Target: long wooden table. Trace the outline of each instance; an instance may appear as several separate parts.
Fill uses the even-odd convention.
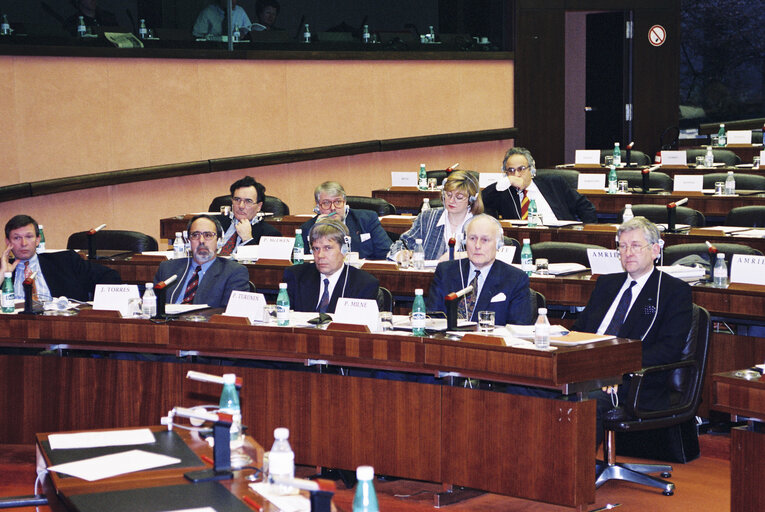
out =
[[[669,166],[656,169],[656,171],[669,175],[673,180],[675,176],[694,175],[700,175],[715,173],[725,173],[730,170],[735,173],[750,174],[765,176],[765,165],[755,168],[751,168],[751,156],[748,160],[741,158],[745,163],[749,163],[750,167],[736,167],[722,166],[707,168],[709,167],[695,167],[695,163],[685,167]],[[560,165],[555,167],[559,169],[575,170],[581,173],[592,174],[608,174],[610,168],[600,165],[578,165],[574,167],[570,165]],[[632,170],[639,171],[650,166],[641,166],[637,167],[621,168],[618,170]]]
[[[519,396],[488,389],[472,389],[404,380],[387,380],[337,374],[340,367],[402,372],[425,376],[448,372],[500,385],[505,382],[534,385],[568,392],[594,389],[640,367],[641,342],[620,339],[546,352],[414,336],[189,322],[154,323],[146,320],[103,318],[81,314],[73,317],[31,317],[6,315],[0,316],[0,346],[11,352],[0,356],[0,366],[6,385],[0,404],[15,414],[5,416],[2,425],[3,438],[10,443],[31,442],[33,432],[104,428],[152,424],[174,406],[218,402],[209,386],[183,379],[189,369],[219,373],[234,371],[243,378],[242,405],[244,422],[255,439],[270,439],[274,427],[288,426],[297,463],[351,469],[361,464],[372,464],[378,473],[453,484],[585,509],[594,500],[595,456],[595,402],[574,402]],[[132,361],[124,354],[133,352],[154,354]]]

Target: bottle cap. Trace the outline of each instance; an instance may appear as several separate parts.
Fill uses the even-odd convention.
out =
[[[234,373],[225,373],[227,374],[223,374],[223,381],[225,385],[228,385],[235,384],[236,376]]]
[[[423,202],[425,203],[429,203],[429,198],[425,197],[424,199],[423,197]]]
[[[421,238],[417,238],[416,240],[416,244],[422,244],[422,240]]]
[[[528,238],[524,238],[523,240],[523,244],[530,244],[530,239]]]
[[[295,230],[295,234],[298,235],[302,234],[302,229],[298,228],[296,229]]]
[[[356,472],[357,480],[362,481],[371,481],[374,476],[374,468],[371,466],[358,466]]]
[[[422,288],[419,288],[415,289],[415,295],[423,295],[423,290]]]
[[[619,147],[620,145],[620,143],[619,142],[615,142],[615,147]]]
[[[44,226],[42,224],[38,224],[38,229],[41,230],[42,230]]]
[[[538,308],[538,314],[541,315],[546,315],[547,313],[547,308]]]
[[[717,259],[722,259],[726,256],[725,255],[724,253],[719,253],[718,251],[717,255]]]
[[[287,289],[287,283],[279,283],[279,289]]]
[[[145,284],[145,288],[148,289],[153,289],[154,285],[153,286],[153,282],[149,282]]]
[[[12,273],[10,272],[5,272],[4,275],[5,278],[10,278],[12,277]]]
[[[180,237],[182,236],[182,232],[176,232],[175,235],[175,237]]]
[[[632,208],[632,204],[628,203],[626,204],[625,205],[625,209],[628,208],[632,209],[630,208]]]
[[[274,438],[277,440],[283,440],[288,439],[289,435],[289,429],[284,427],[279,427],[274,430]]]

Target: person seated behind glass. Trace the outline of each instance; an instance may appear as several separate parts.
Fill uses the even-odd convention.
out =
[[[78,35],[79,18],[81,15],[89,34],[95,34],[99,27],[115,27],[119,26],[117,19],[114,13],[101,9],[98,5],[98,0],[74,0],[74,6],[77,12],[67,18],[64,28],[73,35]]]
[[[226,19],[227,4],[227,0],[218,0],[217,2],[209,5],[202,10],[195,21],[192,31],[194,37],[220,40],[222,35],[228,33],[228,27]],[[231,0],[232,4],[232,30],[238,28],[242,39],[250,32],[251,22],[246,12],[241,6],[237,5],[237,0]]]
[[[257,22],[252,25],[252,31],[279,30],[275,25],[276,19],[280,12],[280,5],[278,0],[258,0],[256,3],[256,16]]]
[[[319,220],[326,218],[336,219],[345,224],[348,229],[351,240],[351,251],[359,253],[359,258],[380,260],[384,259],[392,243],[389,237],[381,225],[377,215],[374,211],[359,209],[350,209],[346,202],[346,192],[340,183],[332,181],[326,181],[315,188],[314,193],[316,204],[314,211],[318,215],[301,225],[306,254],[310,252],[309,233],[314,224]]]
[[[265,187],[250,176],[246,176],[230,185],[232,205],[231,213],[227,216],[221,215],[217,217],[224,231],[223,242],[219,255],[224,256],[231,255],[235,248],[241,245],[258,245],[262,236],[283,236],[276,228],[265,222],[259,214],[265,199]]]
[[[464,226],[475,215],[483,213],[484,208],[477,179],[467,171],[453,171],[444,182],[442,196],[444,207],[431,209],[420,213],[415,219],[411,228],[402,235],[398,241],[392,244],[387,255],[388,259],[404,262],[409,260],[416,244],[416,239],[422,239],[426,260],[448,260],[448,240],[454,236],[456,242],[455,251],[461,251],[464,245]]]

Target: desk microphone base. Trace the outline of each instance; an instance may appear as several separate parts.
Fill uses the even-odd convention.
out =
[[[233,478],[233,473],[229,471],[221,471],[217,472],[211,468],[207,470],[203,470],[185,473],[184,477],[193,483],[197,483],[209,481],[213,481],[228,480]]]
[[[449,484],[444,491],[434,494],[434,507],[439,508],[463,501],[469,499],[485,494],[485,492],[478,490],[461,487],[453,487]]]

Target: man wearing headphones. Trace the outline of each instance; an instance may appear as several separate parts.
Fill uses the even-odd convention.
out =
[[[285,268],[283,280],[287,285],[291,308],[295,311],[330,313],[334,313],[339,298],[377,299],[379,282],[373,275],[344,263],[345,255],[348,251],[348,228],[338,219],[326,217],[313,224],[310,231],[311,248],[314,258],[314,263],[305,263]]]
[[[527,148],[513,147],[506,152],[502,166],[505,176],[482,191],[483,202],[487,212],[498,218],[507,219],[528,219],[528,206],[531,199],[535,200],[538,212],[542,217],[543,222],[548,223],[558,220],[572,220],[587,223],[597,223],[596,209],[589,200],[570,187],[563,177],[555,175],[537,176],[534,160]]]
[[[465,226],[467,259],[447,261],[438,264],[427,298],[427,310],[432,311],[446,311],[445,296],[471,285],[474,290],[460,299],[458,306],[458,313],[460,318],[477,321],[479,311],[491,310],[495,312],[495,321],[497,325],[514,324],[530,324],[532,318],[529,291],[529,279],[526,273],[501,261],[496,261],[496,253],[503,243],[503,230],[498,220],[485,214],[480,214],[472,218]]]
[[[249,291],[249,274],[245,267],[233,260],[216,257],[217,241],[222,235],[222,227],[215,217],[204,214],[192,218],[187,229],[189,234],[191,249],[191,257],[161,262],[154,279],[155,284],[174,275],[178,276],[175,282],[171,283],[166,292],[166,302],[177,304],[206,304],[211,307],[225,307],[233,290]]]
[[[221,215],[217,217],[224,232],[223,245],[219,253],[222,256],[229,256],[239,245],[258,245],[262,236],[283,236],[277,229],[265,222],[261,221],[262,217],[260,213],[265,197],[265,187],[250,176],[245,177],[233,183],[230,188],[232,204],[231,214],[227,216]]]
[[[316,204],[314,211],[317,216],[306,222],[301,227],[304,240],[305,253],[309,253],[311,249],[308,234],[315,223],[320,219],[331,218],[345,224],[349,232],[350,240],[350,251],[359,252],[359,259],[366,259],[381,260],[385,258],[392,242],[380,223],[378,216],[373,211],[357,209],[351,210],[346,203],[346,192],[340,183],[328,181],[317,186],[314,192]]]

